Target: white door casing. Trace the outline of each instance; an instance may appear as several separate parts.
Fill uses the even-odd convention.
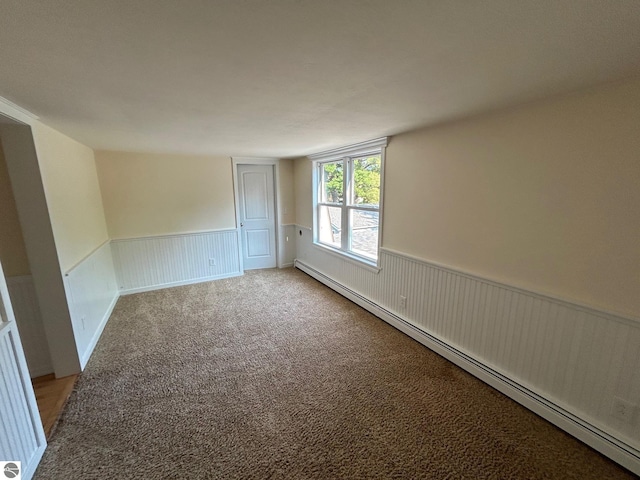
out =
[[[276,267],[276,229],[274,183],[274,167],[270,165],[237,164],[239,222],[240,226],[243,266],[245,270]]]
[[[0,425],[0,461],[21,461],[22,479],[30,479],[40,461],[46,447],[46,440],[18,331],[3,271],[0,264]]]

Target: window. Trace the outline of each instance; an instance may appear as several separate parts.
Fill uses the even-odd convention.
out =
[[[377,266],[380,238],[380,225],[382,206],[382,181],[385,149],[387,141],[383,138],[357,145],[310,156],[314,164],[314,243],[368,264]]]

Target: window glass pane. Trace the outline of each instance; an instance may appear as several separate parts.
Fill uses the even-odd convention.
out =
[[[371,206],[379,207],[380,195],[380,185],[381,155],[374,155],[365,157],[359,158],[353,160],[353,199],[352,204],[356,205]]]
[[[321,197],[320,201],[330,203],[343,203],[343,162],[337,162],[335,163],[326,163],[321,165],[322,179],[322,190],[320,193]]]
[[[378,247],[379,212],[365,211],[353,209],[350,213],[351,239],[351,250],[355,253],[373,259],[377,259]]]
[[[319,211],[318,226],[319,224],[318,240],[322,243],[324,243],[341,249],[342,221],[342,208],[336,207],[320,206]]]

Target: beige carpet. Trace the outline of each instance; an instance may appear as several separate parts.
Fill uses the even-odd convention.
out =
[[[237,479],[425,478],[440,479],[612,479],[635,478],[628,472],[401,333],[295,269],[251,272],[242,277],[128,296],[120,299],[88,366],[78,381],[35,477],[39,479]]]

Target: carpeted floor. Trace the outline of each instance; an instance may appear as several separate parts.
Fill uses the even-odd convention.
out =
[[[39,479],[161,479],[168,478],[211,479],[401,478],[460,479],[615,479],[634,478],[630,473],[296,269],[252,271],[242,277],[121,297],[88,366],[71,396],[35,477]]]

